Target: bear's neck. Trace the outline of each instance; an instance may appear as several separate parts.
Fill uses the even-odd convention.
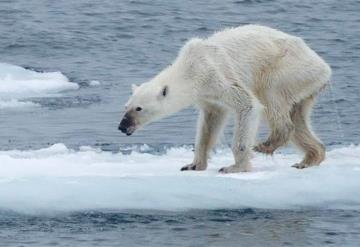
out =
[[[181,110],[195,104],[194,89],[194,83],[190,79],[186,77],[181,69],[177,63],[175,63],[168,67],[161,72],[156,79],[157,82],[161,84],[161,86],[168,86],[169,90],[169,96],[174,97],[174,101],[171,101],[177,106],[173,105],[179,110]]]

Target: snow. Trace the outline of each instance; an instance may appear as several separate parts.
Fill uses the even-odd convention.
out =
[[[38,72],[26,69],[15,65],[4,63],[0,63],[0,109],[9,108],[19,108],[32,106],[36,106],[36,104],[28,101],[23,102],[23,100],[33,97],[40,97],[47,96],[70,90],[75,90],[79,88],[78,84],[69,81],[67,77],[60,72]]]
[[[8,100],[2,101],[0,99],[0,109],[10,109],[27,108],[37,107],[41,106],[39,104],[27,101],[21,101],[14,99],[10,99],[12,100]]]
[[[92,86],[96,87],[94,86],[100,86],[101,85],[100,81],[95,80],[91,80],[93,81],[90,81],[89,85]]]
[[[360,209],[360,146],[351,146],[334,149],[328,152],[326,161],[320,166],[301,170],[291,168],[292,164],[298,162],[301,157],[296,154],[276,154],[272,157],[256,155],[252,161],[254,165],[253,171],[247,173],[229,174],[220,174],[216,171],[221,167],[232,163],[231,151],[227,149],[218,150],[213,154],[207,171],[198,172],[194,171],[180,172],[180,168],[191,161],[193,154],[191,147],[173,148],[162,155],[134,152],[127,154],[106,152],[84,146],[78,151],[71,150],[62,144],[56,144],[45,149],[21,151],[16,150],[0,151],[0,208],[24,212],[60,211],[96,209],[114,209],[118,210],[137,209],[168,210],[172,211],[193,209],[242,208],[251,207],[269,209],[297,209],[301,208]]]

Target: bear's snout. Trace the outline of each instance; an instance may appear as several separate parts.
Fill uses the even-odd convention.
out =
[[[127,128],[123,126],[120,124],[118,128],[121,132],[126,133],[127,132]]]
[[[121,121],[118,128],[119,130],[129,136],[130,135],[134,132],[135,128],[135,126],[134,122],[131,117],[128,116],[128,114],[126,114]]]

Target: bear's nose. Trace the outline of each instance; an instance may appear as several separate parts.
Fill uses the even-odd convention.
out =
[[[126,113],[125,115],[121,121],[118,128],[120,131],[128,135],[129,135],[129,127],[130,127],[134,125],[131,117],[129,117]]]
[[[118,127],[118,131],[119,129],[122,133],[126,133],[127,132],[127,128],[123,126],[120,124]]]

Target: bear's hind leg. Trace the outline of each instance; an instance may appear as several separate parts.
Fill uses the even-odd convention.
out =
[[[291,138],[292,142],[305,153],[304,159],[299,163],[292,166],[299,169],[300,169],[320,164],[325,158],[325,148],[323,144],[318,140],[312,132],[311,129],[309,117],[314,101],[314,96],[312,96],[294,105],[291,117],[295,125],[295,130],[293,135]]]
[[[294,129],[294,125],[291,119],[289,106],[286,103],[282,104],[278,104],[270,103],[266,105],[265,112],[268,120],[271,131],[271,134],[265,142],[261,143],[254,147],[254,151],[272,155],[275,150],[279,147],[285,144],[289,141],[290,137],[292,134]]]
[[[207,103],[203,103],[201,111],[199,116],[197,134],[195,148],[195,154],[194,159],[192,163],[181,168],[181,171],[190,170],[206,170],[207,166],[208,153],[212,147],[216,142],[218,134],[220,133],[226,118],[226,111],[224,108],[214,104]]]

